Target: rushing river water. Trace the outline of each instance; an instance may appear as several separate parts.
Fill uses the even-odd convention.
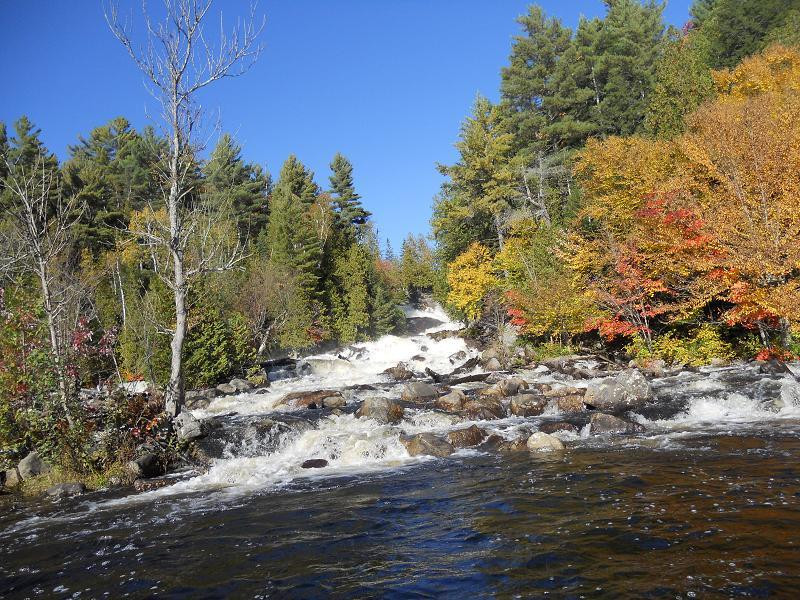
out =
[[[407,410],[405,420],[395,427],[353,417],[353,410],[365,396],[400,394],[379,372],[403,360],[442,372],[453,370],[448,357],[459,351],[472,354],[457,337],[436,341],[422,333],[405,338],[390,337],[352,348],[343,356],[325,355],[311,359],[303,377],[275,382],[268,394],[220,398],[196,414],[219,424],[212,441],[220,452],[209,470],[152,492],[101,491],[58,503],[36,502],[0,503],[0,596],[11,598],[180,597],[305,598],[340,597],[439,598],[521,597],[618,598],[800,597],[800,386],[792,375],[764,375],[747,365],[682,373],[653,381],[658,401],[630,417],[647,426],[646,433],[634,436],[592,436],[586,431],[559,434],[568,446],[564,453],[538,454],[461,450],[446,459],[410,457],[399,440],[399,433],[442,432],[466,426],[454,416],[426,409]],[[287,391],[346,388],[349,408],[339,416],[326,411],[286,411],[277,402]],[[552,411],[540,417],[478,422],[480,426],[509,439],[562,416]],[[587,385],[541,369],[522,373],[530,381]],[[454,327],[440,312],[410,315],[439,320],[429,331]],[[309,458],[326,458],[328,467],[308,471],[300,467]]]

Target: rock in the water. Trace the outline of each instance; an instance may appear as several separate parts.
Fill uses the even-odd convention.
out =
[[[483,397],[470,400],[464,403],[462,411],[467,418],[474,420],[490,420],[499,419],[506,416],[502,402],[497,399],[489,397]]]
[[[326,397],[322,400],[322,407],[329,409],[340,409],[345,407],[347,403],[346,399],[340,394]]]
[[[580,388],[569,386],[563,386],[554,388],[549,385],[547,390],[543,390],[543,395],[549,398],[557,398],[561,397],[579,395],[581,396],[585,394],[585,390]]]
[[[141,492],[151,491],[165,487],[175,483],[179,480],[174,477],[163,477],[165,478],[153,479],[138,479],[133,482],[133,486],[136,491]]]
[[[74,496],[82,494],[86,491],[86,486],[82,483],[61,483],[50,487],[46,491],[47,495],[55,499],[57,499]]]
[[[545,360],[541,363],[551,371],[567,374],[571,374],[575,362],[581,358],[579,355],[570,355],[566,356],[557,357]]]
[[[17,467],[20,477],[24,480],[49,472],[52,467],[42,460],[37,452],[33,451],[20,461]]]
[[[541,415],[547,405],[548,399],[539,395],[526,393],[517,395],[511,398],[509,407],[511,414],[517,416],[528,417]]]
[[[494,434],[488,437],[482,445],[481,447],[486,449],[504,453],[509,452],[517,452],[527,449],[526,445],[527,437],[521,437],[511,440],[506,439],[498,435]]]
[[[641,424],[635,423],[604,413],[594,413],[590,420],[590,432],[597,434],[615,433],[628,434],[643,432],[645,429]]]
[[[461,411],[466,398],[465,394],[460,390],[454,390],[447,394],[437,399],[434,403],[434,407],[440,410],[453,413]]]
[[[564,449],[564,445],[562,441],[553,435],[540,431],[532,434],[527,440],[526,445],[529,450],[539,452],[558,451]]]
[[[302,462],[301,468],[305,469],[322,468],[328,466],[328,461],[324,459],[310,459]]]
[[[185,393],[185,407],[191,410],[202,409],[207,408],[213,399],[217,397],[220,394],[216,388],[208,388],[210,389],[196,390],[190,390]]]
[[[429,401],[436,399],[438,395],[437,389],[431,385],[423,382],[414,382],[404,385],[401,396],[402,400],[417,403]]]
[[[203,423],[193,416],[191,413],[184,411],[177,416],[173,422],[176,434],[180,440],[191,441],[202,438],[207,434]]]
[[[461,362],[465,361],[467,358],[467,354],[463,349],[453,354],[448,357],[449,362],[454,365]]]
[[[584,395],[571,395],[554,398],[559,411],[565,414],[572,414],[582,412],[585,410],[584,401]]]
[[[228,383],[223,383],[216,386],[216,390],[222,395],[231,395],[237,393],[236,387]]]
[[[401,441],[406,448],[410,456],[429,455],[439,457],[449,456],[456,450],[450,443],[439,437],[431,433],[421,433],[410,437],[405,436],[401,437]]]
[[[369,418],[384,424],[400,422],[403,418],[404,408],[396,402],[386,398],[376,397],[372,397],[364,400],[361,406],[354,415],[358,418]]]
[[[160,461],[158,456],[152,453],[147,453],[128,463],[127,467],[130,473],[136,478],[146,478],[155,477],[164,473],[164,469]]]
[[[763,374],[774,374],[772,375],[792,374],[791,370],[788,367],[783,361],[774,358],[767,361],[759,362],[759,372]]]
[[[279,404],[287,405],[289,408],[296,409],[304,408],[313,409],[321,408],[326,405],[325,402],[330,398],[339,398],[345,400],[339,391],[331,390],[319,390],[308,392],[296,392],[288,394],[279,401]],[[330,402],[331,406],[336,403],[333,399]]]
[[[542,432],[550,434],[554,433],[558,431],[565,431],[574,433],[578,433],[578,428],[574,425],[570,423],[564,422],[551,422],[541,424],[539,428]]]
[[[653,391],[650,384],[641,372],[635,369],[622,372],[612,379],[607,379],[597,384],[589,386],[583,401],[587,405],[602,411],[621,411],[640,407],[649,400],[653,398]]]
[[[484,368],[488,371],[499,371],[503,368],[501,362],[496,358],[491,358],[484,363]]]
[[[405,381],[414,378],[414,373],[405,363],[401,362],[394,366],[382,372],[387,375],[395,381]]]
[[[512,377],[499,382],[496,386],[497,388],[504,397],[509,397],[514,396],[524,390],[527,390],[529,387],[528,383],[524,380],[518,377]]]
[[[229,383],[229,385],[235,388],[237,392],[247,392],[252,391],[253,387],[251,383],[243,379],[239,378],[233,378]]]
[[[473,425],[468,428],[451,431],[447,435],[448,442],[455,448],[473,447],[482,443],[486,436],[486,432],[475,425]]]

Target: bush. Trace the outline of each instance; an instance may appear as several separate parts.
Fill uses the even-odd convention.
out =
[[[687,337],[677,337],[675,333],[671,332],[661,335],[653,341],[652,350],[647,349],[643,339],[638,337],[626,347],[627,353],[638,360],[661,359],[670,364],[684,364],[692,366],[700,366],[709,364],[713,359],[731,360],[735,355],[732,346],[723,340],[719,332],[715,327],[706,324],[695,329]]]

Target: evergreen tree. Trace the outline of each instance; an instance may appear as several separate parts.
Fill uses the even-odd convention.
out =
[[[405,320],[404,315],[398,304],[397,299],[383,282],[378,281],[375,286],[372,300],[371,323],[371,328],[374,334],[379,336],[396,333],[402,330]]]
[[[360,201],[360,197],[355,190],[352,173],[353,168],[348,159],[338,152],[334,157],[330,165],[332,173],[330,177],[331,192],[333,196],[336,215],[336,227],[341,230],[349,230],[353,225],[364,225],[371,214],[364,209]]]
[[[694,27],[701,27],[708,19],[711,15],[718,1],[719,0],[695,0],[690,8],[691,24]]]
[[[209,160],[203,167],[204,181],[204,200],[214,206],[230,206],[236,218],[239,235],[244,239],[256,239],[267,223],[267,214],[266,195],[268,191],[268,181],[259,166],[246,163],[241,156],[241,148],[229,134],[224,134],[220,139]]]

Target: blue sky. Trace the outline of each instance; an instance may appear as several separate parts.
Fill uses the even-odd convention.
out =
[[[353,161],[356,185],[383,238],[389,237],[396,249],[407,232],[428,233],[431,203],[443,178],[435,170],[435,162],[453,162],[459,126],[478,92],[496,101],[500,70],[507,60],[512,36],[519,33],[515,18],[527,10],[528,1],[507,0],[261,0],[259,9],[268,19],[262,38],[265,50],[258,64],[242,78],[223,81],[203,96],[203,105],[242,146],[245,159],[267,166],[275,177],[287,155],[293,153],[315,171],[319,184],[327,185],[328,164],[337,150]],[[119,115],[127,117],[137,129],[151,122],[147,114],[156,114],[138,71],[105,26],[100,0],[11,0],[0,3],[0,64],[5,88],[0,96],[0,119],[9,125],[24,113],[40,128],[46,145],[63,159],[77,137]],[[604,13],[602,0],[545,0],[538,3],[572,27],[580,15],[593,16]],[[690,0],[671,0],[665,12],[666,21],[681,26],[687,19]],[[249,3],[232,0],[215,3],[229,19],[246,11]],[[120,0],[122,11],[138,10],[139,1]]]

